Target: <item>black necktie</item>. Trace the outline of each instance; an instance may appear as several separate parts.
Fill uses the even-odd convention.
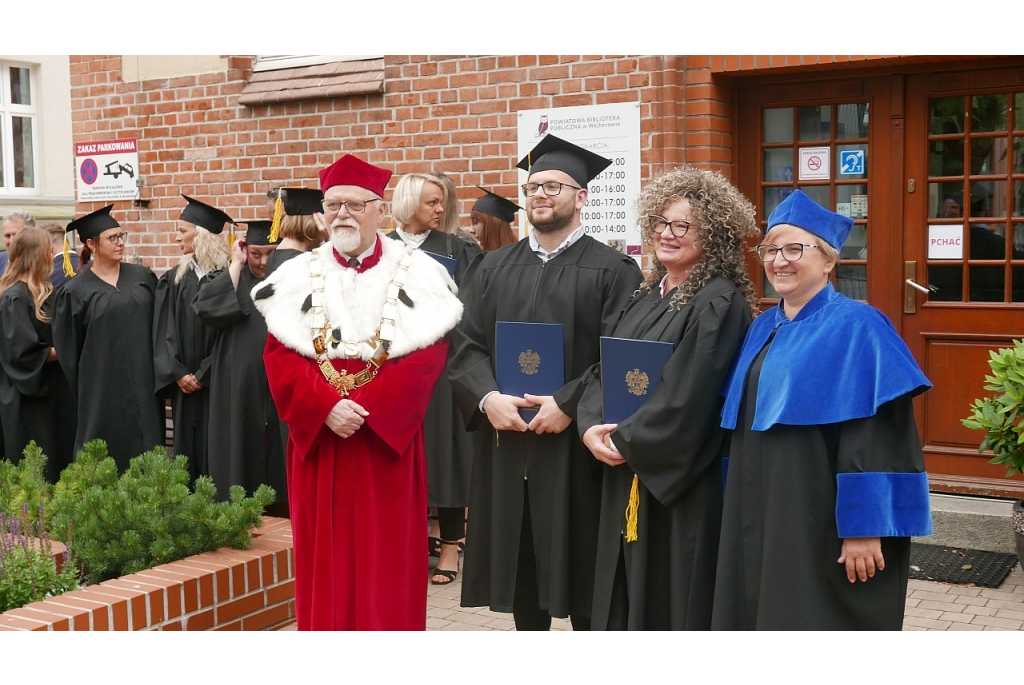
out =
[[[358,268],[360,263],[358,259],[354,257],[353,257],[348,260],[348,266],[353,267],[351,268],[356,269]]]

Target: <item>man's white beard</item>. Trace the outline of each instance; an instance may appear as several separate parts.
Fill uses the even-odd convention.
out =
[[[351,253],[358,249],[361,241],[361,234],[358,228],[336,228],[332,227],[331,238],[331,242],[335,249],[340,254],[349,254],[349,256],[357,256]]]

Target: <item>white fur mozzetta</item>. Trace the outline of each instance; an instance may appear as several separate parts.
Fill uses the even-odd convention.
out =
[[[365,361],[373,355],[373,348],[364,341],[375,335],[379,328],[387,290],[407,249],[403,242],[377,237],[383,246],[379,264],[361,273],[340,264],[335,257],[331,242],[317,248],[324,282],[323,307],[331,330],[340,329],[342,344],[328,347],[328,357],[344,358],[346,343],[358,343],[356,356]],[[389,357],[399,357],[437,342],[460,321],[463,307],[456,295],[457,288],[444,267],[432,258],[417,250],[412,253],[403,289],[412,307],[400,297]],[[312,291],[310,268],[311,253],[304,253],[285,262],[264,281],[252,289],[252,300],[267,322],[268,330],[285,346],[307,357],[316,358],[312,340],[309,301]]]

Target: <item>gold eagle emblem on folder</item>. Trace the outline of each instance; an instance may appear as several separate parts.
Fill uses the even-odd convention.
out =
[[[628,389],[631,394],[638,396],[645,395],[649,386],[649,378],[647,374],[639,369],[634,369],[626,373],[625,380]]]
[[[533,375],[537,373],[541,360],[540,355],[528,348],[526,351],[520,353],[518,359],[520,366],[522,372],[527,375]]]

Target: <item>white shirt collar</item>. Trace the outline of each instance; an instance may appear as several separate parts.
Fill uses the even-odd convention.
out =
[[[413,248],[419,248],[429,235],[430,231],[424,231],[418,234],[410,234],[404,231],[402,227],[396,227],[396,231],[398,235],[405,244]]]
[[[529,240],[531,249],[535,252],[542,261],[546,262],[563,252],[585,235],[585,229],[581,224],[569,234],[563,242],[554,250],[549,252],[541,246],[535,236],[535,231],[531,230],[529,234]]]

